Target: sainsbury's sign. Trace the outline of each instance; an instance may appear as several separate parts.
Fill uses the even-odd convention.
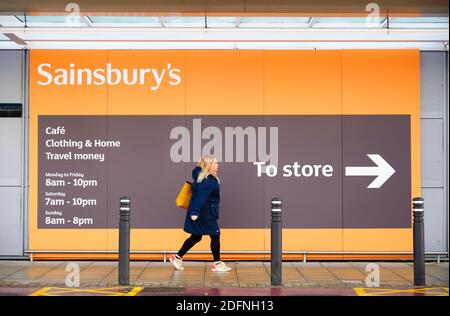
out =
[[[79,67],[74,63],[70,63],[67,68],[55,68],[49,63],[40,63],[37,68],[39,76],[37,79],[38,85],[44,86],[54,84],[59,86],[74,85],[95,85],[100,86],[105,84],[112,85],[120,85],[118,84],[149,86],[150,90],[154,91],[158,89],[164,84],[172,86],[176,86],[180,84],[182,80],[180,68],[175,67],[170,63],[166,63],[164,68],[125,68],[120,68],[114,67],[111,63],[107,63],[105,67],[93,69],[89,68]]]

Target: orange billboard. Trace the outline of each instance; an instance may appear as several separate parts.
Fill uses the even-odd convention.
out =
[[[411,199],[420,195],[420,59],[418,50],[246,50],[32,50],[30,56],[30,161],[29,250],[43,253],[62,252],[48,257],[65,258],[64,252],[85,252],[88,257],[114,258],[118,245],[118,199],[122,193],[132,196],[131,250],[148,258],[175,251],[187,236],[182,230],[184,214],[175,204],[175,198],[184,181],[190,179],[192,169],[201,154],[216,154],[221,165],[221,249],[239,259],[270,251],[270,197],[283,198],[283,250],[294,254],[331,254],[333,258],[345,258],[345,253],[363,257],[365,253],[399,253],[412,251]],[[258,174],[258,163],[276,166],[277,174]],[[209,251],[209,241],[204,238],[193,250]],[[381,200],[390,205],[381,211]]]

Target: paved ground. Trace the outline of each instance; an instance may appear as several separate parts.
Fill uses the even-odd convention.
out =
[[[169,262],[132,262],[130,270],[130,287],[122,287],[118,285],[118,275],[117,262],[91,261],[70,262],[66,261],[40,261],[31,263],[27,261],[0,261],[0,295],[161,295],[311,295],[448,295],[449,271],[448,263],[426,263],[426,287],[416,289],[413,285],[413,264],[409,262],[377,262],[380,271],[379,288],[367,288],[366,279],[370,272],[366,272],[367,262],[283,262],[283,287],[270,287],[270,262],[237,262],[227,263],[234,269],[226,273],[213,273],[210,268],[210,263],[200,262],[185,262],[185,271],[175,270]],[[76,263],[80,271],[79,289],[67,289],[66,280],[70,272],[65,270],[68,263]]]

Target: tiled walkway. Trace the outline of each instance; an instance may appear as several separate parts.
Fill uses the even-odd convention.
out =
[[[130,285],[135,286],[173,288],[183,287],[198,288],[219,288],[248,287],[259,288],[270,287],[270,262],[234,262],[228,263],[233,269],[228,273],[216,273],[211,271],[210,263],[200,262],[184,262],[185,271],[174,270],[170,262],[131,262],[130,275]],[[76,263],[80,271],[80,287],[118,286],[118,262],[86,261],[75,262],[63,261],[38,261],[33,263],[26,261],[0,261],[0,288],[5,287],[31,287],[66,286],[66,279],[70,272],[65,270],[68,263]],[[283,288],[353,288],[366,287],[366,279],[370,271],[366,272],[367,262],[283,262]],[[380,287],[389,288],[413,286],[413,264],[409,262],[377,262],[380,272]],[[448,263],[426,263],[426,276],[427,286],[434,287],[448,287],[449,277]]]

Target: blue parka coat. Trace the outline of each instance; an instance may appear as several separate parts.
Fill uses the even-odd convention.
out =
[[[201,171],[201,168],[197,166],[193,169],[192,174],[193,180],[192,187],[192,197],[187,212],[184,225],[184,231],[191,234],[200,235],[220,235],[220,230],[217,221],[219,217],[220,190],[220,186],[217,180],[214,176],[210,175],[205,178],[200,183],[196,182]],[[192,214],[198,216],[197,220],[193,221],[191,218]]]

